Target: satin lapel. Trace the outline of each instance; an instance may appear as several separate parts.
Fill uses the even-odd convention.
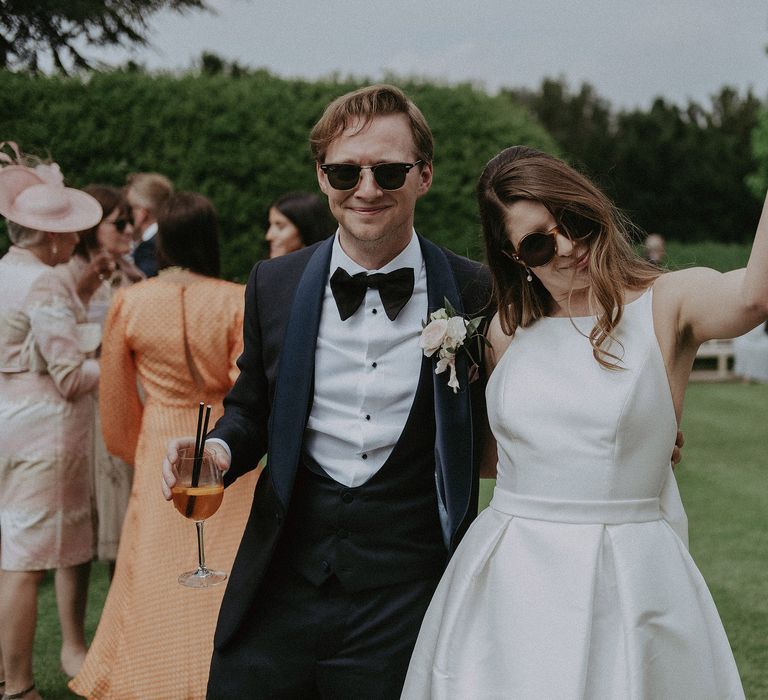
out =
[[[473,458],[472,421],[466,353],[457,354],[456,369],[460,387],[457,394],[448,386],[448,372],[433,376],[436,429],[436,456],[438,475],[438,485],[448,517],[447,545],[466,514],[472,491],[472,464]],[[421,246],[426,265],[429,313],[445,306],[446,297],[458,313],[463,313],[463,304],[456,280],[447,258],[439,247],[420,237]],[[433,372],[436,361],[435,355],[432,360]]]
[[[281,352],[271,416],[268,457],[270,478],[275,492],[284,508],[287,509],[300,455],[304,431],[311,403],[317,337],[325,288],[327,281],[333,241],[332,236],[318,248],[309,260],[297,287],[287,324]]]

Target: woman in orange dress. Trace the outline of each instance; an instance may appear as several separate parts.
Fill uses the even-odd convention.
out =
[[[100,409],[105,442],[109,452],[134,465],[133,485],[123,528],[114,576],[97,631],[81,672],[69,683],[72,691],[89,698],[186,700],[204,698],[217,614],[225,586],[196,591],[177,584],[177,577],[197,562],[195,527],[163,499],[158,483],[167,441],[175,435],[194,433],[200,400],[213,405],[212,421],[222,414],[222,401],[237,375],[235,362],[242,348],[243,286],[219,280],[218,228],[212,204],[199,194],[179,193],[173,195],[159,221],[160,276],[117,292],[107,317],[101,355]],[[227,490],[221,509],[206,522],[206,555],[211,565],[229,572],[248,516],[257,474]],[[143,405],[137,387],[137,377],[145,395]]]

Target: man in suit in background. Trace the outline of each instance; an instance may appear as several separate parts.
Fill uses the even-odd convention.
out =
[[[135,233],[138,243],[133,252],[134,263],[138,266],[147,277],[157,276],[158,266],[156,251],[157,217],[160,210],[168,198],[173,192],[173,185],[168,178],[158,173],[146,172],[130,174],[127,179],[126,194],[131,209]]]
[[[225,401],[225,413],[207,439],[228,484],[254,466],[265,452],[269,453],[219,615],[208,690],[208,698],[398,698],[422,617],[449,556],[476,513],[479,462],[485,429],[484,381],[473,382],[465,353],[457,356],[458,393],[447,385],[447,373],[435,375],[435,358],[425,358],[418,343],[423,320],[447,301],[460,313],[473,317],[488,310],[489,282],[485,268],[418,237],[413,228],[415,204],[432,186],[433,137],[421,112],[398,88],[374,85],[340,97],[328,106],[310,135],[318,182],[340,227],[333,238],[253,267],[247,287],[241,374]],[[178,448],[195,442],[190,437],[171,441],[163,467],[164,493],[169,499]]]

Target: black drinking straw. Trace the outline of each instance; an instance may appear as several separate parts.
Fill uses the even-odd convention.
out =
[[[205,438],[207,431],[211,408],[209,404],[205,411],[205,418],[203,423],[203,414],[204,402],[200,402],[199,407],[197,426],[191,486],[193,488],[198,486],[202,460]],[[186,517],[190,517],[194,509],[195,500],[195,496],[190,496],[185,511]]]
[[[195,462],[193,467],[192,486],[197,487],[198,485],[205,443],[205,437],[207,433],[210,415],[212,409],[211,405],[206,405],[205,416],[198,448],[198,451],[195,458]]]
[[[203,413],[205,404],[201,401],[199,404],[198,418],[197,420],[196,437],[195,446],[194,450],[193,457],[196,461],[198,454],[200,450],[201,434],[202,429]]]

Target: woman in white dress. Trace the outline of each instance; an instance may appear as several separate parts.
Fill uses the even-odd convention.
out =
[[[743,690],[729,644],[707,586],[665,511],[662,493],[669,480],[669,464],[692,362],[702,341],[740,335],[768,318],[768,207],[763,212],[747,268],[723,274],[701,267],[663,274],[634,254],[623,218],[600,190],[563,162],[528,147],[511,147],[489,161],[478,185],[481,218],[498,309],[489,329],[493,371],[487,387],[488,412],[498,449],[497,484],[490,506],[476,520],[453,557],[425,616],[404,688],[403,698],[513,698],[517,699],[616,698],[743,698]]]

